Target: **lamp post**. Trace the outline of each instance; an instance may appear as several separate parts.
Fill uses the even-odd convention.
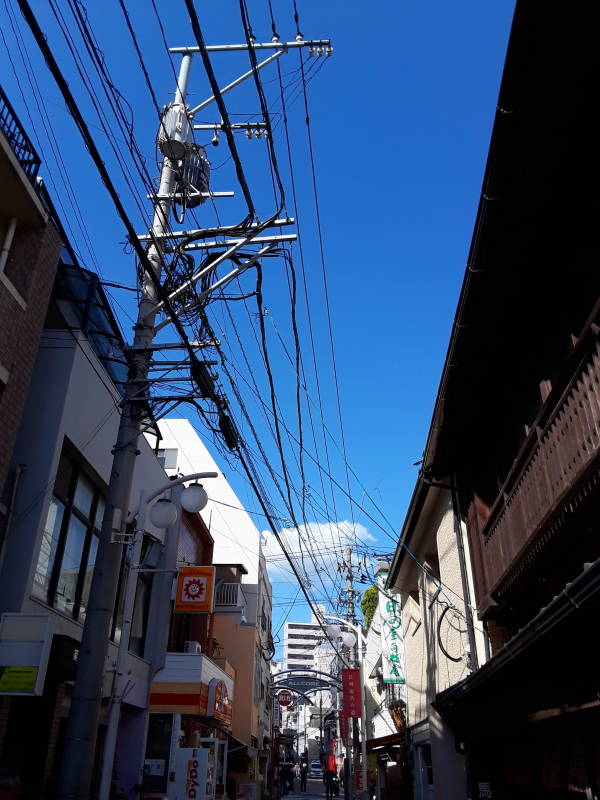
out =
[[[202,472],[172,479],[152,492],[141,491],[137,508],[127,516],[127,525],[137,520],[133,541],[128,547],[128,569],[125,587],[122,630],[117,653],[113,693],[110,706],[104,748],[99,800],[109,800],[118,731],[124,687],[123,682],[128,653],[138,574],[143,568],[140,562],[146,517],[149,505],[154,499],[159,498],[149,512],[150,520],[155,527],[166,530],[164,545],[165,549],[165,573],[175,573],[179,522],[179,511],[172,499],[159,497],[167,491],[179,488],[184,482],[219,477],[217,472]],[[179,503],[185,510],[197,513],[206,506],[209,497],[201,484],[193,483],[180,493]],[[164,624],[155,626],[157,634],[162,637]],[[149,569],[154,572],[159,570]]]
[[[328,632],[332,638],[339,638],[345,646],[351,650],[356,643],[356,660],[359,671],[359,677],[361,689],[361,715],[360,722],[361,744],[361,758],[362,788],[363,794],[367,789],[367,764],[366,741],[365,697],[362,661],[363,648],[366,648],[366,640],[359,626],[343,618],[328,614],[322,614],[323,620],[332,620],[350,628],[355,633],[342,632],[338,625],[331,625]],[[348,726],[350,740],[350,726]]]

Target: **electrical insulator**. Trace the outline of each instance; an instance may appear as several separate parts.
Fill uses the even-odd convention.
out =
[[[248,139],[252,139],[253,137],[253,132],[251,128],[247,128],[249,129],[246,129],[246,136]]]
[[[326,54],[327,56],[331,56],[333,53],[333,48],[330,44],[326,49]]]
[[[257,128],[256,131],[256,137],[258,138],[262,138],[263,132],[261,128]]]
[[[314,56],[315,50],[312,46],[308,48],[308,53],[309,57],[310,57]]]
[[[320,57],[323,55],[323,51],[324,52],[322,47],[318,47],[317,50],[317,56]]]

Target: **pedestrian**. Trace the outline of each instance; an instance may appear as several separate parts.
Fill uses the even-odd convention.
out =
[[[325,790],[326,800],[333,800],[334,790],[334,786],[335,772],[327,766],[323,773],[323,782],[325,785]]]
[[[18,800],[22,794],[22,787],[19,774],[14,769],[7,767],[0,767],[0,800]]]
[[[303,762],[300,768],[300,788],[301,792],[306,792],[307,787],[308,767],[307,763]]]

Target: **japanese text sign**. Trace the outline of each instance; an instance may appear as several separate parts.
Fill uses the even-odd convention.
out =
[[[358,718],[361,716],[361,690],[359,669],[344,668],[342,672],[343,706],[343,716],[347,718],[349,717]]]
[[[384,683],[394,683],[401,684],[405,683],[402,666],[403,650],[402,629],[400,603],[390,594],[383,591],[388,573],[380,573],[378,577],[379,590],[379,609],[381,620],[381,644],[383,679]]]

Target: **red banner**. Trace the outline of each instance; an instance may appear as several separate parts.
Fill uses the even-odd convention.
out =
[[[359,669],[352,669],[344,668],[342,672],[343,706],[343,717],[361,718],[361,691]]]
[[[341,713],[339,717],[340,731],[340,736],[345,745],[348,735],[348,722],[346,717]]]

